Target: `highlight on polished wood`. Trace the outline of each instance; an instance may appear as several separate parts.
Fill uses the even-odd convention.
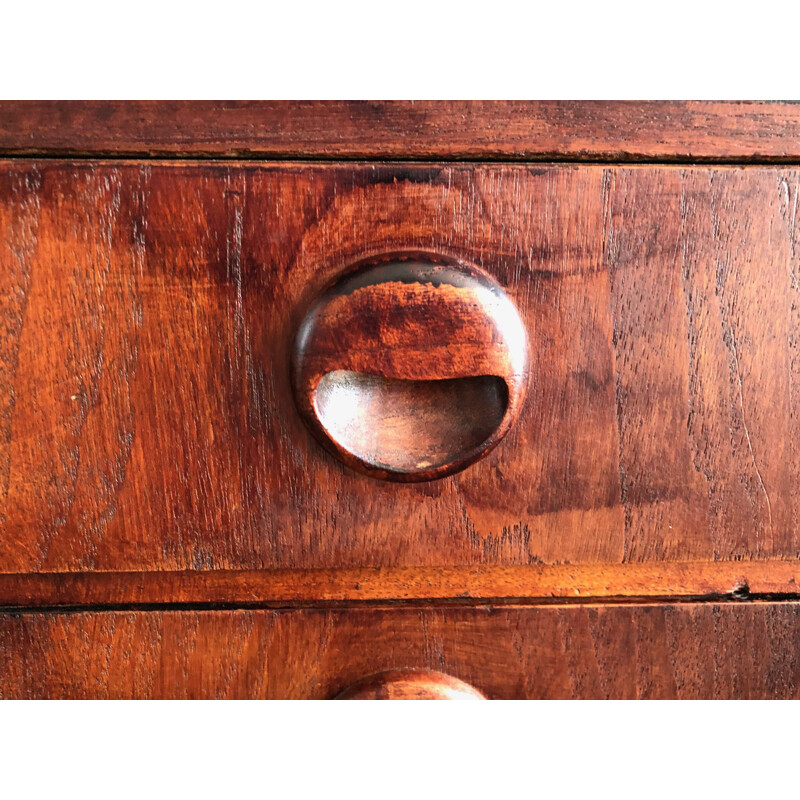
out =
[[[519,415],[528,381],[528,340],[520,315],[502,288],[483,271],[438,254],[398,253],[376,257],[355,267],[314,302],[300,326],[293,355],[294,388],[299,408],[318,439],[352,467],[377,477],[403,481],[437,479],[465,468],[496,446]]]
[[[363,679],[343,690],[335,699],[346,700],[486,700],[485,696],[472,686],[452,676],[430,670],[414,669],[387,670]]]

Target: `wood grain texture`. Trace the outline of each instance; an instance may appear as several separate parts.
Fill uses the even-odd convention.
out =
[[[405,253],[385,255],[355,267],[313,302],[296,336],[292,359],[293,386],[298,407],[318,439],[349,466],[377,478],[409,481],[430,480],[455,473],[485,455],[501,440],[520,413],[529,378],[529,346],[525,328],[512,301],[489,276],[473,266],[448,260],[434,253]]]
[[[787,168],[520,166],[77,163],[14,161],[0,167],[0,572],[228,570],[700,562],[799,557],[800,451],[798,444],[798,197],[800,172]],[[477,264],[496,279],[517,305],[528,331],[536,364],[523,413],[502,443],[481,461],[449,479],[412,485],[385,484],[353,472],[325,453],[305,428],[292,399],[289,364],[292,337],[309,302],[348,265],[367,255],[408,248],[432,249]]]
[[[390,669],[431,668],[464,681],[491,698],[800,698],[800,606],[796,603],[708,603],[594,607],[413,610],[191,611],[0,614],[0,696],[10,698],[331,698],[366,675]]]
[[[336,699],[347,700],[481,700],[487,699],[477,690],[460,680],[436,671],[418,669],[388,670],[362,679],[339,694]]]
[[[240,570],[212,570],[177,572],[92,572],[0,574],[0,606],[20,608],[112,606],[146,606],[170,604],[211,604],[241,606],[283,606],[294,604],[437,601],[465,605],[477,602],[543,601],[564,602],[594,600],[635,602],[646,599],[788,598],[800,596],[800,564],[797,560],[779,561],[754,561],[498,566],[426,567]]]
[[[740,102],[594,102],[552,101],[298,102],[6,101],[0,103],[0,154],[27,154],[143,156],[286,157],[330,158],[505,159],[721,160],[800,160],[800,107],[794,103]]]

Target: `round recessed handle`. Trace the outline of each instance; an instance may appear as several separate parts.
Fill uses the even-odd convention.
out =
[[[520,411],[528,381],[528,346],[525,328],[513,302],[490,276],[473,266],[436,255],[415,253],[385,256],[358,264],[315,300],[302,321],[293,347],[293,382],[298,407],[312,431],[328,449],[353,468],[379,478],[406,481],[430,480],[454,473],[486,454],[508,431]]]
[[[343,690],[335,699],[362,700],[486,700],[485,696],[472,686],[458,679],[443,673],[427,670],[405,669],[387,671],[365,678]]]

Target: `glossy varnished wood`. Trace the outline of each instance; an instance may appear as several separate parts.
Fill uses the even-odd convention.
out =
[[[188,603],[279,606],[291,603],[381,602],[408,603],[417,600],[467,604],[490,601],[506,602],[524,599],[569,602],[592,598],[616,602],[655,599],[693,598],[697,599],[787,597],[799,595],[800,565],[797,560],[727,561],[507,566],[492,565],[443,567],[347,568],[318,569],[214,570],[175,572],[91,572],[0,574],[0,606],[20,608],[102,606],[129,604],[139,606]]]
[[[558,166],[113,164],[15,161],[0,168],[0,521],[0,571],[28,572],[342,568],[735,561],[798,556],[800,457],[798,442],[798,171],[790,168],[707,168]],[[328,455],[307,432],[292,398],[289,363],[292,340],[308,304],[349,265],[368,254],[407,248],[433,249],[476,264],[495,278],[520,310],[538,366],[520,419],[496,450],[459,474],[429,484],[383,484],[353,472]]]
[[[342,700],[481,700],[486,698],[473,687],[451,676],[431,670],[415,669],[391,670],[367,677],[347,688],[336,697]]]
[[[0,697],[300,698],[430,696],[473,691],[490,698],[587,697],[800,697],[800,578],[799,299],[800,106],[784,103],[117,103],[0,103],[0,155],[38,154],[0,162]],[[466,303],[450,318],[417,274],[359,295],[370,301],[326,317],[310,359],[325,355],[295,404],[291,355],[305,317],[354,265],[395,253],[426,252],[496,281],[520,315],[533,367],[526,401],[513,427],[503,425],[520,371],[478,361],[502,336]],[[374,456],[375,430],[395,467],[425,470],[429,455],[464,470],[432,482],[387,484],[358,472],[325,451],[302,422],[304,399],[338,438]],[[403,336],[409,303],[440,323],[412,355]],[[464,455],[485,440],[498,446],[470,465]]]
[[[106,101],[62,102],[33,101],[29,102],[0,102],[0,154],[75,154],[139,156],[293,157],[316,158],[518,159],[677,160],[800,160],[800,107],[794,103],[734,102],[532,102],[510,101],[389,102],[192,102]]]
[[[526,331],[513,302],[489,276],[476,268],[433,253],[405,253],[381,255],[351,269],[312,304],[297,333],[292,361],[295,395],[299,408],[322,443],[351,466],[374,477],[398,480],[430,480],[457,472],[487,453],[503,438],[520,413],[528,383],[529,349]]]
[[[331,698],[368,675],[391,669],[432,669],[462,680],[490,698],[800,698],[800,606],[796,603],[709,603],[592,607],[473,609],[379,609],[267,611],[201,611],[34,613],[0,615],[0,696],[7,698],[44,697],[107,698]]]

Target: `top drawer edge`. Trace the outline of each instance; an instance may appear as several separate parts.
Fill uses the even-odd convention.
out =
[[[0,156],[217,159],[305,159],[314,161],[347,160],[544,161],[638,163],[800,163],[800,105],[786,102],[612,101],[275,101],[0,101]]]

